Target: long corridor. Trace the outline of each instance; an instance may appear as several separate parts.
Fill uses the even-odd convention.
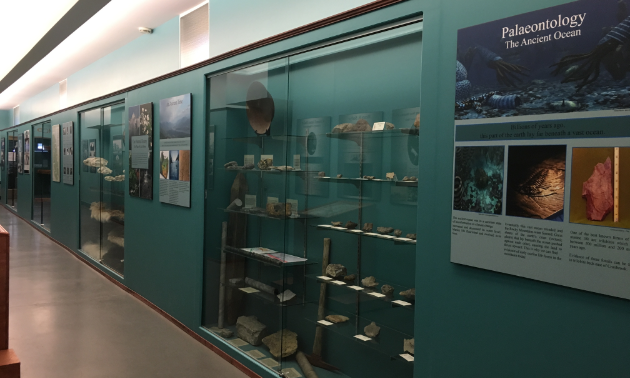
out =
[[[14,349],[21,361],[22,378],[152,377],[194,377],[233,378],[247,377],[241,371],[195,340],[150,308],[106,279],[0,205],[0,223],[10,234],[11,241],[10,272],[10,348]]]

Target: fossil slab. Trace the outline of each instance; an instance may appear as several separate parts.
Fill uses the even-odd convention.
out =
[[[602,221],[613,209],[614,203],[613,198],[612,175],[612,167],[610,157],[603,163],[598,163],[595,167],[593,172],[589,179],[583,183],[582,195],[586,200],[586,213],[589,220],[596,221]]]
[[[364,328],[364,331],[366,336],[374,338],[374,337],[378,336],[379,333],[381,328],[374,323],[376,322],[373,322]]]
[[[287,357],[295,353],[297,350],[298,345],[297,334],[287,329],[285,329],[265,337],[262,339],[262,343],[268,347],[272,355],[277,358],[283,357]]]
[[[361,282],[364,287],[371,288],[378,286],[378,281],[377,283],[374,276],[370,276],[361,280]]]
[[[340,264],[329,264],[326,268],[326,275],[336,279],[340,279],[346,276],[347,274],[347,268]]]
[[[258,321],[256,316],[241,316],[237,318],[236,327],[236,332],[238,337],[246,341],[250,344],[255,346],[260,345],[264,336],[265,336],[267,327],[265,325]]]
[[[325,319],[333,323],[343,323],[349,320],[349,318],[341,315],[329,315],[325,317]]]

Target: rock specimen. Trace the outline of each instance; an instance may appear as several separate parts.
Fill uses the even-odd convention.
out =
[[[269,216],[274,217],[281,218],[286,216],[287,217],[291,215],[292,211],[292,207],[291,203],[268,203],[266,206],[266,212]]]
[[[415,342],[414,341],[415,339],[413,338],[411,339],[404,339],[404,343],[403,348],[405,353],[406,352],[413,355],[414,353],[414,346]]]
[[[394,180],[396,176],[395,173],[396,172],[390,172],[386,173],[386,179],[389,180]]]
[[[356,278],[356,274],[349,274],[351,275],[344,276],[343,279],[345,281],[349,281],[353,282]]]
[[[416,117],[416,118],[413,125],[416,129],[419,129],[420,123],[420,115],[419,113]]]
[[[394,234],[396,237],[400,237],[402,235],[402,231],[400,229],[396,229],[395,231],[394,229]]]
[[[377,283],[374,276],[370,276],[365,278],[361,281],[363,286],[368,288],[372,288],[378,286],[378,281]]]
[[[372,323],[365,327],[364,330],[366,336],[373,338],[377,336],[379,336],[378,335],[380,331],[380,327],[375,324],[375,322],[372,322]]]
[[[326,275],[327,275],[333,278],[338,279],[345,277],[347,274],[347,268],[340,264],[329,264],[326,268]]]
[[[387,122],[385,122],[385,125],[384,129],[386,130],[390,130],[395,129],[395,125],[391,123]]]
[[[345,228],[350,229],[355,229],[357,227],[357,223],[351,222],[353,221],[348,221],[345,226]]]
[[[273,287],[253,279],[246,277],[245,279],[245,283],[251,287],[252,287],[260,291],[268,293],[274,295],[276,294],[276,289]]]
[[[298,351],[296,355],[296,360],[305,377],[308,378],[318,378],[318,376],[314,370],[312,366],[304,354],[300,351]]]
[[[583,183],[582,195],[586,200],[586,214],[588,219],[594,221],[600,221],[604,219],[608,213],[613,210],[614,203],[613,199],[612,172],[611,160],[608,157],[604,163],[598,163],[595,167],[593,172],[589,179]]]
[[[350,129],[354,127],[354,124],[350,123],[344,123],[338,125],[333,128],[332,133],[339,133],[346,132]]]
[[[97,173],[104,174],[104,175],[108,175],[112,173],[112,170],[107,167],[100,167],[99,169],[98,167]]]
[[[233,166],[237,166],[239,164],[235,161],[231,161],[225,164],[224,165],[225,169],[226,168]]]
[[[335,221],[331,222],[332,225],[336,227],[340,227],[342,224],[342,222],[340,221]]]
[[[250,170],[254,168],[255,167],[254,164],[247,164],[243,166],[243,169],[248,170]]]
[[[406,239],[407,238],[411,239],[416,240],[416,233],[410,233],[406,235]]]
[[[390,296],[392,295],[394,291],[394,287],[390,286],[392,285],[384,284],[381,288],[381,293],[385,295]]]
[[[318,173],[318,177],[322,178],[325,177],[325,172],[321,171]]]
[[[402,296],[410,300],[415,300],[415,288],[411,288],[411,289],[406,290],[399,293]]]
[[[387,235],[393,232],[395,230],[391,227],[377,227],[377,231],[378,233],[383,235]]]
[[[262,343],[270,349],[270,353],[277,358],[283,357],[281,358],[287,357],[293,354],[297,351],[298,343],[297,338],[297,334],[287,329],[284,329],[273,334],[265,337],[262,339]]]
[[[237,318],[236,327],[236,333],[238,337],[246,341],[250,344],[256,346],[261,344],[262,339],[266,333],[266,326],[258,321],[256,316],[241,316]]]
[[[349,318],[341,315],[329,315],[325,317],[325,319],[333,323],[341,323],[345,322],[349,320]]]
[[[275,168],[281,171],[292,171],[293,169],[293,167],[291,166],[279,166]]]
[[[363,179],[372,180],[376,179],[375,178],[375,176],[369,176],[365,175],[367,176],[363,176]]]
[[[100,167],[105,166],[108,164],[108,160],[98,157],[91,157],[84,160],[83,159],[83,163],[87,166],[94,167]]]
[[[356,124],[349,123],[345,123],[337,125],[333,128],[332,133],[358,132],[362,132],[371,131],[371,127],[369,123],[363,119],[359,119]]]
[[[261,159],[258,163],[258,168],[261,170],[269,170],[272,165],[273,167],[273,161],[271,158],[267,158],[265,159]]]
[[[359,119],[356,123],[354,127],[355,129],[352,131],[361,131],[359,132],[366,131],[371,131],[371,125],[364,119]]]
[[[218,335],[223,338],[230,338],[233,336],[233,332],[228,329],[215,327],[211,327],[210,330],[212,332]]]
[[[371,232],[373,229],[373,223],[365,223],[362,229],[365,232]]]
[[[405,176],[402,181],[404,181],[413,182],[418,181],[417,177],[413,176]]]
[[[343,175],[341,174],[337,174],[336,178],[337,177],[338,178],[342,178]]]

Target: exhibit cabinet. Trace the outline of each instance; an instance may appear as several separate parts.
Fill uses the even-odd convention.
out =
[[[32,214],[32,221],[37,224],[50,231],[51,189],[51,172],[52,164],[51,141],[51,126],[50,121],[41,123],[32,126],[31,135],[32,141],[31,145],[32,153],[33,189]]]
[[[83,253],[120,275],[124,275],[125,190],[126,166],[125,161],[127,148],[124,139],[124,123],[125,103],[118,103],[80,113],[80,131],[78,135],[80,143],[80,163],[75,174],[73,165],[68,167],[64,159],[63,174],[79,176],[80,194],[80,248]],[[72,131],[72,123],[62,124],[62,138]],[[63,147],[63,154],[72,158],[74,151]]]
[[[410,20],[302,51],[208,77],[209,106],[207,118],[206,181],[207,186],[204,326],[247,356],[284,377],[298,377],[313,369],[319,377],[413,376],[416,230],[418,171],[420,80],[422,48],[421,22]],[[221,228],[221,238],[217,238],[210,228]]]
[[[18,196],[17,183],[17,156],[18,150],[17,141],[18,143],[17,135],[17,131],[11,130],[6,132],[6,149],[7,153],[6,166],[6,190],[5,203],[16,211],[17,209],[17,200]]]

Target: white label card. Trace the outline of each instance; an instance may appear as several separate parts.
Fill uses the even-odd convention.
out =
[[[318,323],[323,325],[328,326],[333,325],[333,323],[325,320],[319,320]]]
[[[298,213],[298,200],[292,199],[288,199],[287,198],[286,203],[291,204],[291,206],[292,214],[297,215]]]
[[[268,197],[267,200],[267,204],[271,204],[278,203],[279,201],[277,197]]]
[[[403,354],[400,354],[401,357],[407,361],[412,362],[414,361],[414,356],[409,355],[411,354],[406,354],[407,353]]]
[[[348,288],[358,291],[364,290],[365,289],[359,286],[348,286]]]
[[[255,293],[260,291],[256,289],[251,287],[243,287],[245,288],[240,288],[238,289],[246,293],[250,294],[251,293]]]
[[[332,280],[332,278],[325,276],[318,276],[316,277],[322,280],[328,281]]]
[[[301,168],[301,164],[300,166],[301,160],[301,158],[299,154],[298,155],[294,155],[293,160],[293,169],[296,170],[300,170]]]
[[[244,165],[254,165],[254,155],[244,155]]]
[[[341,281],[335,280],[336,281],[331,281],[332,284],[339,285],[346,285],[346,283]]]
[[[371,338],[363,335],[355,335],[354,337],[363,341],[367,341],[371,340]]]
[[[371,292],[367,294],[378,298],[385,297],[385,295],[380,293],[375,292]]]
[[[373,124],[373,131],[379,131],[384,130],[385,124],[385,122],[377,122]]]
[[[411,304],[411,303],[404,301],[400,300],[396,300],[391,302],[399,305],[402,306],[410,306]]]
[[[245,201],[244,208],[251,208],[256,207],[256,195],[245,195]]]

